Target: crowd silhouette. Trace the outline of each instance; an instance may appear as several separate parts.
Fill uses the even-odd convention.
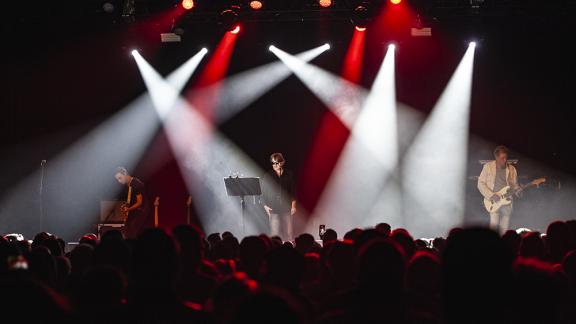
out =
[[[406,229],[393,229],[385,222],[368,229],[352,229],[341,237],[332,228],[326,231],[321,242],[308,233],[298,236],[294,242],[283,242],[279,237],[249,236],[240,240],[229,232],[211,234],[205,237],[197,227],[181,225],[169,230],[148,228],[135,240],[126,240],[120,231],[111,230],[101,236],[86,234],[68,253],[63,239],[47,233],[39,233],[30,242],[19,235],[0,236],[0,285],[3,322],[70,323],[329,323],[576,323],[576,220],[551,222],[545,233],[508,231],[501,236],[485,227],[453,228],[446,237],[432,240],[414,239]]]

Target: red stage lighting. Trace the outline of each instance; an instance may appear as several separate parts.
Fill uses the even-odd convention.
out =
[[[360,32],[362,32],[366,30],[366,27],[363,27],[355,26],[356,30]]]
[[[193,9],[195,5],[193,0],[182,0],[181,4],[184,9],[189,10]]]
[[[234,29],[229,32],[233,34],[237,34],[239,33],[241,29],[240,25],[236,25]]]
[[[393,5],[397,5],[401,3],[403,1],[401,0],[390,0],[390,1]]]
[[[319,5],[324,8],[330,7],[332,4],[332,0],[318,0]]]
[[[255,10],[259,10],[263,7],[263,3],[261,1],[255,0],[254,1],[250,1],[250,3],[249,4],[251,9]]]

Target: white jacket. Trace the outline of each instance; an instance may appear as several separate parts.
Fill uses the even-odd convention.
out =
[[[494,188],[496,176],[496,161],[490,161],[492,162],[485,163],[478,179],[477,187],[481,194],[487,199],[488,199],[494,195]],[[506,181],[507,185],[514,189],[518,189],[517,174],[516,168],[512,165],[508,163],[506,170]]]

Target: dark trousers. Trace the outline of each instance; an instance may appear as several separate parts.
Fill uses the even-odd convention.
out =
[[[130,212],[127,217],[124,229],[124,235],[126,239],[136,239],[141,232],[145,229],[146,219],[146,213],[141,210],[136,210]]]

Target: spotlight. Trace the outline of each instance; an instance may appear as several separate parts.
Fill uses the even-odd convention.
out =
[[[394,5],[397,5],[401,3],[403,1],[401,0],[390,0],[390,3]]]
[[[184,9],[186,10],[190,10],[194,8],[195,4],[193,0],[182,0],[181,4]]]
[[[475,44],[477,43],[473,41],[469,43],[469,47],[471,47],[475,48],[477,44]]]
[[[351,19],[352,24],[355,26],[358,31],[362,31],[366,30],[368,23],[369,25],[370,19],[370,11],[369,11],[367,6],[363,5],[358,5],[354,10],[350,19]]]
[[[131,52],[132,57],[133,56],[136,56],[138,53],[139,52],[135,49],[134,48]]]
[[[206,48],[202,48],[201,51],[204,55],[205,54],[208,52],[208,49]]]
[[[254,1],[250,1],[249,5],[251,9],[255,10],[259,10],[263,7],[263,3],[262,2],[257,0],[252,0]]]
[[[277,48],[273,45],[270,45],[268,49],[270,50],[268,51],[272,51],[276,49]]]
[[[229,32],[233,34],[238,34],[241,29],[240,25],[236,25],[236,27],[232,30]]]
[[[239,12],[239,7],[235,6],[233,6],[229,9],[224,10],[220,14],[220,24],[224,29],[226,31],[231,32],[236,31],[233,33],[238,33],[240,29],[238,23],[239,19],[238,10]]]
[[[389,44],[388,47],[388,49],[393,51],[394,50],[396,49],[396,45],[394,44]]]
[[[115,11],[115,7],[113,3],[109,2],[105,2],[102,7],[104,12],[110,14],[114,13]]]
[[[331,47],[331,45],[327,43],[322,46],[327,50],[329,50]]]
[[[326,8],[330,7],[332,4],[332,0],[318,0],[318,3],[321,7]]]

